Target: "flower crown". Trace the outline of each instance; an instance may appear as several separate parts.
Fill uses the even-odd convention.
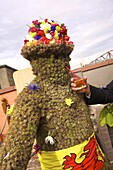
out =
[[[68,40],[70,40],[70,38],[67,33],[67,29],[65,25],[54,21],[55,20],[43,19],[45,20],[41,19],[38,19],[40,20],[36,20],[32,21],[31,27],[30,25],[29,27],[28,34],[25,38],[24,42],[24,46],[28,46],[37,45],[38,43],[47,44],[61,43],[64,42],[67,44],[73,44],[73,42]]]

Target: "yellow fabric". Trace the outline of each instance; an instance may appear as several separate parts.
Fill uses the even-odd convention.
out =
[[[80,144],[74,146],[69,148],[56,151],[42,151],[38,153],[38,158],[40,162],[42,170],[61,170],[65,169],[72,170],[82,170],[84,166],[84,169],[87,170],[102,170],[102,168],[104,165],[104,156],[97,143],[93,134],[88,140],[86,140]]]

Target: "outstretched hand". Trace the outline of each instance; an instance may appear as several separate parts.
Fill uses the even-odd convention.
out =
[[[73,90],[80,94],[82,93],[86,93],[84,94],[88,96],[89,94],[90,96],[90,87],[87,82],[87,78],[85,77],[83,77],[84,83],[85,81],[85,86],[84,86],[80,88],[77,87],[77,82],[76,84],[77,78],[73,77],[72,79],[71,77],[71,84],[72,90]]]

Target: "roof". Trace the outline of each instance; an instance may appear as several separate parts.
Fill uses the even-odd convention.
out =
[[[86,65],[82,67],[74,69],[73,71],[77,73],[77,72],[84,71],[92,70],[97,68],[102,67],[113,64],[113,59],[110,59],[100,62],[90,65],[91,64],[87,65]]]
[[[0,89],[0,94],[3,94],[11,91],[15,91],[16,90],[16,86],[10,86],[10,87],[2,89]]]
[[[103,67],[107,65],[113,64],[113,50],[109,50],[111,51],[108,51],[94,60],[88,64],[85,65],[79,68],[72,70],[75,72],[86,71],[94,69],[101,67]]]
[[[16,69],[4,64],[5,65],[0,65],[0,68],[8,68],[12,70],[17,71],[17,69]]]

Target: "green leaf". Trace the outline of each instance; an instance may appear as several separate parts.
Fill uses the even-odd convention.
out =
[[[107,124],[111,127],[113,126],[113,104],[109,104],[105,106],[101,111],[99,117],[99,122],[102,127],[104,125]]]
[[[99,118],[99,122],[101,126],[104,126],[106,123],[106,119],[107,109],[102,109],[102,111],[100,113]]]
[[[113,115],[111,113],[107,113],[106,118],[106,124],[108,124],[111,128],[113,125]]]

